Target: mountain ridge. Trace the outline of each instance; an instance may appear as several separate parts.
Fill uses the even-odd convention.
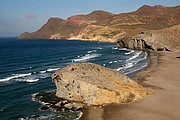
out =
[[[87,40],[105,42],[115,42],[119,39],[121,38],[134,36],[143,31],[153,30],[157,30],[166,28],[170,27],[174,25],[180,24],[180,6],[168,7],[163,6],[159,5],[152,6],[144,5],[135,11],[127,13],[114,14],[106,11],[98,10],[92,12],[88,14],[71,16],[64,20],[60,18],[50,18],[45,25],[44,25],[38,30],[32,33],[30,33],[26,32],[20,35],[19,38],[24,39],[31,39],[35,38],[42,39],[65,39],[70,40],[68,39],[75,40]]]

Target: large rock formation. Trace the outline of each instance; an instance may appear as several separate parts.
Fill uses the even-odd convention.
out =
[[[56,95],[60,98],[66,99],[72,101],[76,101],[84,103],[91,105],[102,105],[110,103],[115,103],[130,102],[141,98],[152,92],[150,91],[145,89],[140,85],[138,84],[122,73],[109,68],[102,67],[102,66],[91,63],[83,63],[79,64],[73,64],[63,68],[59,70],[53,74],[51,76],[57,88],[56,93]]]
[[[170,7],[165,7],[160,5],[152,6],[145,5],[141,7],[137,10],[138,11],[128,13],[114,14],[108,12],[97,10],[99,11],[94,11],[91,13],[84,15],[77,15],[70,17],[66,20],[63,20],[59,18],[50,18],[46,24],[36,32],[30,33],[26,32],[19,36],[23,39],[32,38],[55,39],[71,39],[86,40],[90,40],[108,42],[116,42],[118,39],[126,37],[130,37],[135,35],[142,31],[152,30],[156,30],[170,27],[174,25],[180,24],[180,6]]]
[[[118,45],[118,47],[123,47],[131,49],[145,50],[160,51],[180,51],[180,25],[177,25],[170,28],[168,28],[161,30],[154,30],[146,32],[142,32],[142,33],[131,38],[127,38],[121,39],[117,41]]]

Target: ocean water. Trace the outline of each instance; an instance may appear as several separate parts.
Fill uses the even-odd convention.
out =
[[[54,40],[20,40],[16,38],[0,38],[0,120],[15,120],[17,119],[24,120],[34,116],[34,119],[43,120],[51,119],[64,120],[71,120],[80,117],[82,113],[80,111],[72,112],[74,111],[64,112],[56,112],[50,109],[46,111],[38,110],[41,104],[33,101],[32,96],[37,93],[47,91],[52,91],[56,89],[55,86],[50,77],[50,75],[59,69],[70,64],[77,63],[86,62],[90,62],[94,63],[120,71],[130,76],[135,72],[147,66],[147,53],[141,51],[129,50],[124,48],[118,49],[115,44],[109,43],[105,43],[78,41]]]

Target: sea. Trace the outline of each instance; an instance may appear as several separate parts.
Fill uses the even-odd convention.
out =
[[[124,73],[130,77],[138,71],[144,68],[148,65],[147,54],[146,52],[126,49],[127,48],[117,48],[117,45],[114,43],[104,43],[87,41],[83,41],[57,40],[38,40],[40,39],[23,40],[16,38],[0,38],[0,120],[78,120],[83,113],[80,111],[55,111],[52,109],[44,110],[40,110],[41,103],[39,103],[33,100],[33,95],[41,92],[54,91],[56,89],[55,85],[50,77],[54,72],[68,65],[73,64],[86,62],[90,62],[98,64]]]

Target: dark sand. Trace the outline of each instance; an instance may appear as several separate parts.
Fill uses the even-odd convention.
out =
[[[134,78],[136,80],[140,81],[140,85],[141,84],[145,87],[153,90],[154,94],[148,96],[141,100],[130,103],[125,104],[113,105],[108,105],[104,107],[100,108],[88,107],[90,108],[86,109],[81,119],[82,120],[180,120],[180,59],[175,57],[180,56],[180,53],[161,52],[159,53],[151,53],[150,66],[150,67],[138,73]]]

